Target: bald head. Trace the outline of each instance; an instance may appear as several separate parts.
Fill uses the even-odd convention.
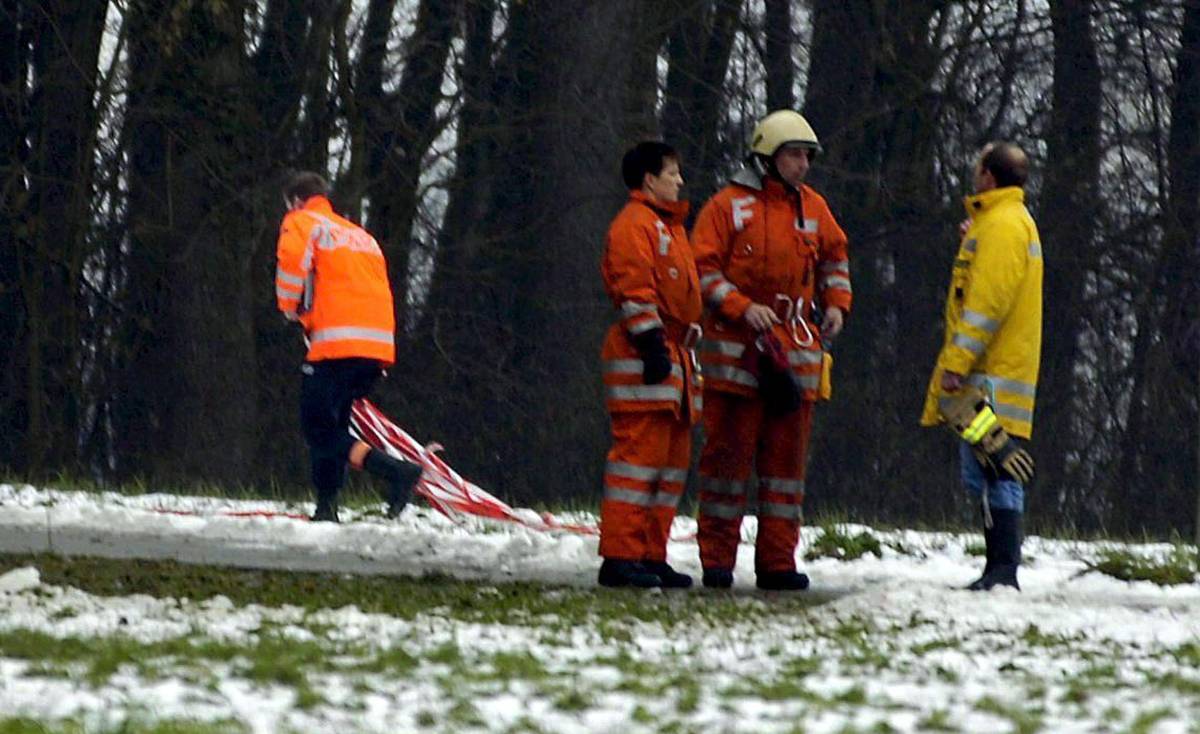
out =
[[[1002,141],[994,141],[981,148],[978,166],[978,174],[989,174],[995,187],[1024,186],[1028,176],[1028,159],[1024,151],[1017,145]]]

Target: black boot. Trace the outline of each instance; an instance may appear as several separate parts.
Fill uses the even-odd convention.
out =
[[[336,499],[334,496],[323,495],[318,497],[315,511],[309,520],[313,522],[326,522],[339,523],[338,510]]]
[[[387,503],[387,518],[398,517],[410,500],[413,490],[422,475],[422,468],[414,463],[394,458],[380,450],[370,449],[363,462],[363,470],[388,482]]]
[[[780,571],[776,572],[757,572],[756,584],[758,588],[764,590],[787,591],[799,591],[807,589],[810,583],[809,577],[805,574],[795,571]]]
[[[983,533],[985,544],[985,550],[986,560],[984,569],[980,577],[966,587],[967,590],[978,591],[985,590],[983,586],[985,580],[989,577],[995,566],[996,541],[995,538],[995,523],[993,518],[993,524],[990,528],[986,526],[986,520],[984,526]]]
[[[713,588],[726,589],[731,588],[733,580],[733,573],[732,569],[717,568],[705,568],[703,572],[702,583],[707,588]]]
[[[603,562],[599,571],[598,580],[600,585],[610,587],[621,587],[654,588],[663,586],[662,580],[658,575],[647,570],[640,562],[623,559],[606,559]]]
[[[646,570],[658,576],[661,580],[661,586],[664,588],[672,588],[683,589],[690,588],[693,584],[693,580],[690,575],[681,573],[676,571],[665,561],[643,561],[642,564]]]
[[[1007,586],[1020,590],[1017,573],[1021,560],[1022,528],[1022,513],[1014,510],[996,510],[991,511],[993,521],[991,549],[992,567],[977,583],[972,585],[973,590],[989,590],[997,586]]]

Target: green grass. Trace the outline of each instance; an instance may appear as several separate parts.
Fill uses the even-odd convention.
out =
[[[882,557],[881,542],[869,532],[861,532],[852,536],[844,532],[836,525],[822,527],[822,533],[811,545],[804,555],[805,559],[810,561],[825,557],[840,560],[856,560],[869,553],[877,557]]]
[[[138,718],[129,718],[113,726],[98,728],[73,720],[64,720],[52,722],[43,722],[25,718],[0,718],[0,734],[240,734],[250,730],[237,722],[223,721],[210,723],[178,719],[144,721]]]
[[[236,605],[256,603],[266,606],[294,605],[310,611],[355,605],[363,611],[410,619],[432,610],[450,618],[481,623],[523,623],[542,628],[568,629],[584,624],[619,623],[631,620],[660,623],[667,629],[704,622],[719,625],[759,618],[787,617],[831,600],[830,594],[811,593],[773,597],[767,604],[757,594],[649,593],[627,590],[548,586],[525,582],[494,584],[433,575],[418,577],[354,576],[344,574],[222,568],[184,564],[172,561],[123,560],[47,555],[0,555],[0,574],[24,566],[37,566],[44,584],[70,586],[101,596],[144,594],[156,597],[202,600],[224,595]]]
[[[1088,569],[1122,580],[1131,581],[1149,581],[1161,586],[1187,584],[1195,582],[1197,571],[1197,554],[1195,550],[1183,545],[1176,545],[1168,554],[1157,557],[1150,557],[1125,548],[1112,547],[1103,549],[1099,552],[1097,559],[1086,563]]]

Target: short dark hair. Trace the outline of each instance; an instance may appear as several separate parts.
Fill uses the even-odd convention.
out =
[[[982,169],[992,174],[996,182],[997,187],[1015,186],[1020,187],[1024,185],[1028,176],[1028,159],[1024,151],[1017,145],[1003,141],[995,141],[985,146],[985,151],[981,159],[981,165]]]
[[[679,160],[678,154],[672,146],[660,141],[643,141],[638,143],[626,152],[622,161],[622,173],[623,179],[628,189],[632,190],[641,189],[646,174],[659,175],[668,159]]]
[[[302,202],[316,195],[328,196],[331,188],[329,182],[320,174],[310,171],[295,171],[289,173],[286,178],[286,182],[283,188],[283,197],[290,202],[293,198],[299,198]]]

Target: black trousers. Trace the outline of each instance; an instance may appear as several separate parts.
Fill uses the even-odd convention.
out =
[[[381,364],[374,359],[349,358],[307,362],[303,365],[300,407],[302,429],[310,451],[312,480],[319,498],[333,499],[344,483],[349,450],[355,441],[349,432],[351,407],[354,400],[366,396],[382,374]]]

